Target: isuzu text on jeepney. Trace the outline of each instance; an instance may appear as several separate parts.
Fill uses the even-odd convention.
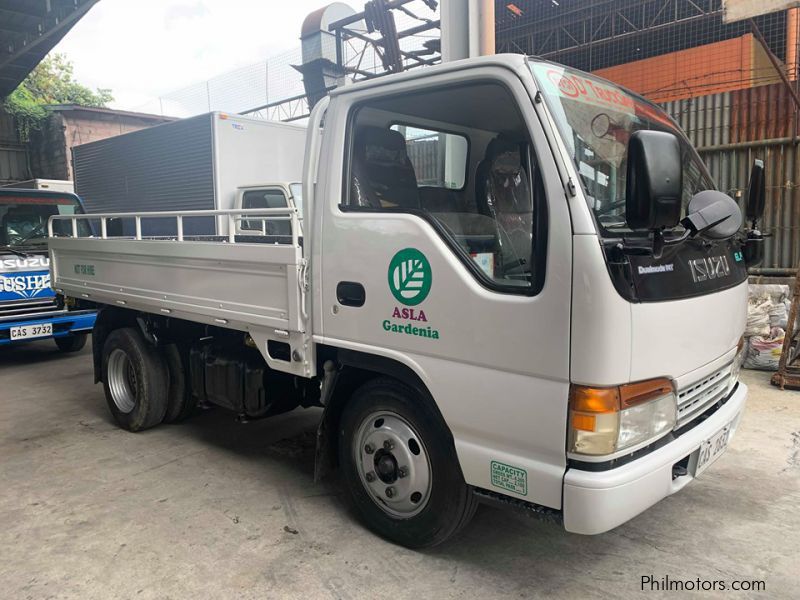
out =
[[[317,471],[338,465],[349,497],[367,525],[387,538],[410,547],[430,546],[447,539],[468,522],[478,501],[492,501],[559,520],[568,531],[594,535],[619,525],[696,479],[727,447],[745,409],[746,387],[738,381],[747,298],[746,263],[758,259],[761,241],[754,225],[746,230],[740,206],[716,189],[698,155],[672,120],[653,104],[597,77],[521,56],[503,55],[451,63],[340,88],[313,109],[304,154],[304,224],[301,232],[296,208],[60,216],[51,219],[52,280],[57,291],[102,307],[94,332],[95,377],[103,383],[110,410],[121,427],[136,431],[187,416],[196,404],[222,405],[251,420],[305,406],[325,407],[318,434]],[[212,215],[224,225],[211,236],[188,236],[187,222]],[[757,165],[751,177],[748,213],[763,208],[763,174]],[[173,224],[176,236],[142,236],[142,223],[156,218]],[[107,225],[110,219],[128,220],[135,235],[110,236]],[[286,222],[284,236],[270,233],[267,222]],[[83,234],[77,224],[91,220],[93,235]]]

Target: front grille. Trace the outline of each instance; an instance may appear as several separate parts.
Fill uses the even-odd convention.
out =
[[[676,428],[679,428],[701,414],[709,407],[723,398],[728,391],[731,377],[732,362],[719,370],[692,384],[678,391],[678,412]]]
[[[22,318],[30,314],[35,314],[46,313],[60,310],[55,297],[34,301],[22,301],[0,302],[0,319],[18,317]]]

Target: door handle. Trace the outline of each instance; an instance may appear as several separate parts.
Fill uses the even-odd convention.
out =
[[[341,305],[355,307],[362,307],[365,303],[366,297],[365,290],[362,284],[355,282],[341,282],[337,284],[336,292],[337,300]]]

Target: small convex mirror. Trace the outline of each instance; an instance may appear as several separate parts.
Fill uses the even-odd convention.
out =
[[[694,233],[713,240],[724,240],[732,237],[741,229],[743,221],[741,210],[738,205],[730,196],[715,190],[706,190],[695,194],[689,202],[686,218],[683,220],[683,224]]]

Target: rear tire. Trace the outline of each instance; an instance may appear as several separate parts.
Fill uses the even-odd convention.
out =
[[[391,379],[377,379],[367,383],[356,391],[344,409],[339,430],[338,450],[344,485],[353,506],[368,527],[380,535],[396,543],[411,548],[431,547],[446,541],[466,525],[474,514],[478,503],[471,489],[464,481],[450,433],[432,402],[409,387]]]
[[[167,368],[160,352],[146,341],[138,330],[133,328],[116,329],[108,336],[103,347],[102,376],[107,403],[112,414],[120,427],[133,432],[145,430],[162,422],[166,413],[169,381]]]
[[[180,347],[174,343],[163,348],[163,354],[168,373],[169,383],[167,407],[164,419],[165,423],[176,423],[184,420],[192,414],[196,407],[196,402],[190,392],[187,380],[185,366]]]
[[[86,346],[88,335],[86,334],[75,334],[68,336],[54,338],[54,342],[60,351],[66,353],[71,353],[78,352]]]

